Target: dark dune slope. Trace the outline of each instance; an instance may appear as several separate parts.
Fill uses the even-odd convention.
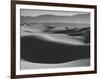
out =
[[[34,63],[61,63],[75,60],[79,59],[83,59],[91,57],[90,56],[90,47],[89,45],[85,46],[87,45],[83,46],[76,46],[58,43],[45,41],[40,39],[33,36],[23,36],[25,37],[21,37],[21,58]]]

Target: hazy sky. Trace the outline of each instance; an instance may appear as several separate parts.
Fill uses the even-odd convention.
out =
[[[66,16],[70,16],[80,14],[88,14],[90,12],[80,12],[66,11],[58,11],[48,10],[44,10],[30,9],[21,9],[20,12],[21,16],[33,16],[33,17],[46,14],[49,15],[53,15]]]

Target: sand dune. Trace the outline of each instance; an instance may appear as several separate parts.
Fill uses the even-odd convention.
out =
[[[44,39],[40,39],[40,37],[38,37],[31,35],[33,36],[25,36],[21,37],[21,57],[26,60],[33,62],[46,63],[58,63],[72,61],[78,59],[83,59],[88,58],[90,57],[89,53],[90,55],[90,46],[88,45],[79,45],[71,44],[74,43],[73,41],[72,43],[72,40],[70,45],[68,40],[67,43],[54,42],[50,41],[45,41]],[[51,39],[50,37],[49,39]]]

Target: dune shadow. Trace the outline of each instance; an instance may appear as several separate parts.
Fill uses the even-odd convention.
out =
[[[90,45],[80,46],[70,45],[53,42],[51,42],[43,40],[40,39],[35,37],[36,36],[24,36],[22,37],[21,38],[21,58],[28,61],[35,63],[48,63],[46,64],[55,63],[62,63],[75,60],[81,59],[90,58]]]

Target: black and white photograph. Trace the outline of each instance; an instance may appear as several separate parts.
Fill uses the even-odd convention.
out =
[[[11,71],[12,79],[15,78],[21,78],[36,77],[53,76],[68,75],[83,74],[96,73],[96,6],[90,5],[67,4],[56,3],[36,2],[18,1],[12,3],[12,15],[11,36],[11,48],[12,46],[11,53]]]
[[[21,35],[20,33],[21,41],[21,69],[30,69],[49,68],[54,67],[52,68],[63,67],[77,67],[86,66],[90,66],[90,13],[88,12],[62,11],[43,10],[31,9],[20,9],[20,21]]]

